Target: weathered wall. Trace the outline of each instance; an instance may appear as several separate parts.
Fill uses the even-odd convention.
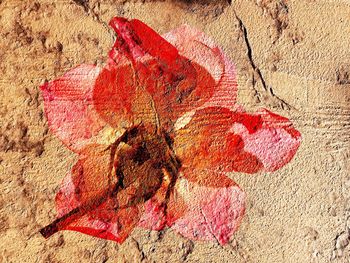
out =
[[[235,0],[230,4],[226,1],[127,1],[87,0],[33,1],[0,0],[0,175],[0,233],[0,262],[225,262],[348,262],[350,258],[350,246],[346,246],[349,238],[350,216],[349,134],[350,130],[350,2],[346,0]],[[247,175],[235,173],[230,176],[246,191],[248,199],[247,211],[242,225],[229,245],[222,247],[214,243],[191,242],[169,230],[159,233],[136,229],[128,240],[122,245],[73,232],[62,232],[45,241],[37,232],[42,226],[55,217],[54,200],[60,181],[75,161],[75,155],[64,147],[48,130],[38,86],[46,79],[53,79],[79,63],[102,63],[113,41],[113,33],[106,25],[113,15],[141,19],[161,34],[185,22],[204,31],[219,43],[237,66],[240,103],[249,108],[267,107],[292,120],[303,137],[303,142],[294,160],[280,170],[272,174]]]

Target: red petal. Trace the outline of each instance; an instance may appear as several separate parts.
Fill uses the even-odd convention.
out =
[[[192,60],[178,54],[177,49],[145,24],[138,20],[127,20],[123,18],[115,18],[111,20],[110,24],[115,30],[118,36],[114,48],[110,54],[111,59],[118,57],[118,52],[128,58],[133,64],[138,85],[151,94],[154,104],[153,110],[157,112],[159,118],[164,129],[168,126],[184,113],[201,105],[207,101],[213,94],[221,77],[217,77],[218,73],[221,76],[223,64],[221,58],[214,53],[205,44],[193,41],[188,43],[188,48],[193,50],[193,54],[196,54],[202,62],[204,61],[202,56],[206,56],[207,64],[203,65],[197,63],[196,58],[191,58]],[[215,73],[207,70],[206,67],[216,68]],[[185,38],[188,36],[184,35],[181,37]],[[216,77],[218,81],[213,80]]]
[[[175,139],[175,146],[177,154],[185,167],[195,167],[199,169],[216,169],[220,171],[234,171],[250,173],[254,173],[260,170],[272,171],[277,169],[289,162],[294,155],[300,143],[300,133],[294,129],[289,121],[285,118],[266,112],[262,114],[251,114],[239,112],[233,112],[225,108],[215,107],[202,109],[197,111],[188,124],[177,132]]]
[[[236,100],[237,92],[236,72],[235,67],[223,52],[221,48],[215,44],[213,40],[205,35],[204,33],[187,25],[182,25],[182,26],[163,35],[165,39],[175,46],[179,51],[180,55],[190,59],[207,70],[217,83],[217,87],[215,88],[215,92],[211,99],[204,105],[208,106],[219,106],[234,109]]]
[[[65,227],[64,230],[71,230],[76,231],[96,237],[115,241],[121,244],[127,238],[139,221],[140,215],[140,211],[138,207],[131,207],[123,209],[116,210],[100,207],[97,211],[93,211],[86,214],[70,224]],[[108,215],[107,217],[100,216],[102,212]]]
[[[47,116],[49,127],[71,150],[78,151],[83,148],[86,144],[91,143],[92,137],[100,131],[105,124],[93,107],[92,94],[95,82],[100,70],[96,66],[90,65],[81,65],[64,74],[63,76],[53,81],[46,83],[41,87],[44,100],[45,110]]]
[[[127,19],[119,17],[115,17],[109,22],[110,26],[114,29],[117,34],[117,38],[114,47],[119,50],[125,55],[131,59],[137,59],[141,58],[147,54],[147,53],[154,57],[161,60],[170,65],[175,64],[179,56],[178,52],[176,48],[166,41],[158,34],[152,29],[145,24],[140,21],[136,19],[128,21]]]
[[[185,174],[199,171],[185,171],[184,177],[180,179],[176,187],[178,192],[185,201],[187,207],[187,211],[182,217],[175,221],[171,227],[176,231],[182,235],[193,240],[216,240],[223,245],[227,243],[240,224],[244,214],[245,208],[245,195],[239,187],[233,182],[230,183],[231,186],[218,188],[213,187],[200,186],[185,179],[188,177],[193,177],[193,175]],[[218,180],[215,173],[206,171],[213,180]],[[205,173],[205,170],[199,173]]]

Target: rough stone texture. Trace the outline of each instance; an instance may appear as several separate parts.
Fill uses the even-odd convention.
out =
[[[0,262],[299,262],[350,262],[350,174],[349,148],[350,130],[350,2],[346,0],[273,0],[193,1],[62,0],[58,1],[38,0],[0,0],[0,174]],[[214,38],[237,65],[240,103],[251,109],[266,107],[291,119],[303,136],[303,142],[294,160],[281,170],[272,174],[249,175],[234,173],[230,177],[236,180],[247,193],[248,203],[246,215],[240,228],[229,245],[222,247],[214,243],[188,241],[169,229],[159,233],[136,229],[128,240],[122,245],[73,232],[62,232],[45,241],[37,231],[55,217],[54,200],[60,181],[76,160],[74,154],[66,149],[48,130],[43,110],[42,98],[38,88],[46,79],[53,79],[78,63],[102,63],[113,41],[113,32],[106,26],[112,16],[122,16],[141,19],[159,32],[163,33],[185,22],[202,30]]]

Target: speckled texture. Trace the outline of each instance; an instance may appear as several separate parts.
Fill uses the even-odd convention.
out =
[[[26,1],[0,0],[0,115],[0,185],[1,189],[0,202],[0,261],[7,262],[271,262],[348,262],[350,257],[349,235],[350,219],[349,133],[350,129],[350,43],[349,1],[313,0],[269,0],[215,1],[109,1],[105,0],[75,1]],[[253,110],[260,107],[266,107],[291,119],[303,136],[303,142],[295,158],[287,166],[272,174],[247,175],[235,173],[230,175],[247,193],[247,210],[242,225],[230,243],[222,247],[215,243],[189,241],[169,229],[158,233],[137,228],[123,245],[73,232],[62,232],[45,241],[37,231],[55,217],[54,198],[63,177],[76,161],[76,156],[64,147],[58,139],[49,132],[43,110],[42,98],[38,88],[46,79],[53,79],[79,63],[102,63],[113,41],[113,32],[106,25],[114,15],[140,19],[162,34],[185,22],[203,31],[217,42],[237,65],[240,103]]]

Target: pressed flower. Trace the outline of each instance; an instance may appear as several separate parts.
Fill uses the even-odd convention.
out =
[[[58,218],[40,231],[45,238],[61,230],[73,230],[98,237],[123,242],[137,225],[158,231],[168,226],[184,236],[194,240],[216,240],[222,244],[227,243],[240,224],[245,210],[245,194],[234,181],[227,177],[226,173],[236,171],[250,174],[262,171],[275,171],[290,161],[300,145],[300,133],[294,128],[289,120],[265,110],[250,114],[238,109],[235,103],[237,89],[234,66],[213,41],[202,33],[187,26],[183,26],[166,34],[162,37],[139,20],[127,20],[123,18],[113,18],[110,23],[116,32],[116,40],[104,69],[91,65],[81,65],[69,71],[61,77],[42,86],[46,114],[50,128],[67,147],[79,155],[79,159],[70,172],[64,179],[56,198]]]

